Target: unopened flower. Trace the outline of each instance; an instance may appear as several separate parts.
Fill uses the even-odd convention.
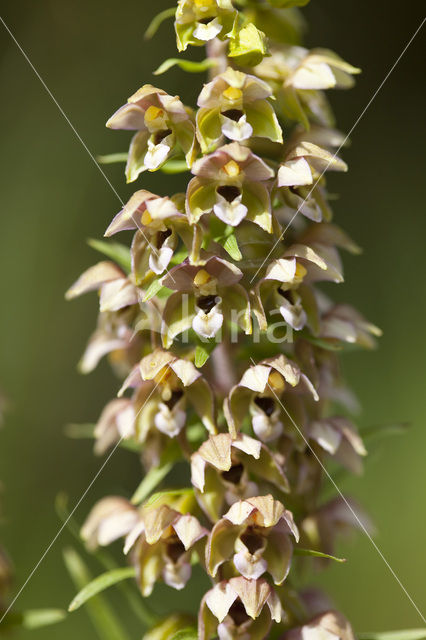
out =
[[[244,434],[240,434],[237,438],[233,439],[230,434],[217,434],[209,437],[191,457],[191,480],[194,487],[198,490],[196,494],[201,506],[214,522],[221,516],[223,503],[232,504],[239,500],[259,495],[259,483],[265,482],[272,484],[283,492],[287,492],[289,488],[287,479],[281,467],[270,450],[259,441]],[[251,475],[255,476],[256,482],[250,479]]]
[[[272,96],[272,90],[265,82],[253,76],[228,68],[227,71],[217,76],[203,88],[198,100],[199,111],[197,113],[197,135],[203,151],[205,152],[218,143],[222,135],[232,140],[240,142],[253,137],[265,137],[275,142],[282,142],[282,132],[273,108],[267,99]]]
[[[135,432],[135,413],[133,405],[130,399],[126,398],[116,398],[109,402],[103,410],[95,427],[94,435],[96,440],[94,451],[97,455],[101,455],[105,452],[122,438],[126,438]]]
[[[252,153],[248,148],[234,142],[220,148],[211,154],[195,162],[191,171],[197,176],[192,179],[188,186],[187,195],[187,211],[190,221],[195,224],[203,215],[212,212],[227,225],[236,226],[245,218],[257,224],[268,232],[272,231],[271,203],[267,181],[274,177],[274,172],[257,156]]]
[[[162,505],[158,508],[144,508],[140,521],[128,535],[125,546],[125,553],[132,549],[132,559],[137,571],[137,577],[141,591],[144,596],[150,595],[156,582],[161,578],[168,585],[179,590],[185,586],[191,575],[191,555],[197,542],[207,535],[207,530],[203,528],[195,517],[189,514],[184,515],[166,505]]]
[[[263,640],[268,634],[272,621],[281,622],[282,608],[279,598],[271,586],[262,578],[255,580],[249,580],[243,577],[234,577],[227,581],[225,580],[215,585],[204,597],[201,604],[199,616],[198,634],[199,640],[208,640],[216,636],[221,640],[243,640],[247,638],[258,640]]]
[[[350,533],[355,529],[362,529],[372,533],[374,528],[368,517],[352,499],[339,496],[321,506],[303,519],[299,526],[302,546],[329,554],[334,554],[336,538],[340,535],[345,535]]]
[[[133,527],[138,523],[139,519],[137,508],[124,498],[117,496],[111,496],[102,499],[93,507],[86,520],[81,530],[81,536],[86,543],[89,549],[95,549],[99,546],[106,546],[110,544],[114,541],[129,534]]]
[[[184,51],[190,45],[201,46],[217,37],[224,39],[232,27],[236,13],[231,0],[179,0],[176,15],[175,30],[176,28],[178,51]]]
[[[347,171],[347,166],[343,161],[324,149],[310,142],[304,141],[289,150],[283,163],[278,172],[278,187],[293,187],[310,185],[321,176],[322,173],[327,170],[342,171]]]
[[[127,181],[132,182],[137,179],[140,173],[147,170],[153,171],[159,168],[168,159],[177,142],[185,155],[188,166],[191,166],[196,154],[195,133],[195,126],[188,111],[177,96],[170,96],[166,92],[151,85],[144,85],[109,119],[106,126],[112,129],[138,130],[131,142],[126,168]]]
[[[331,455],[344,466],[354,473],[360,473],[362,470],[362,459],[367,453],[361,438],[357,432],[355,427],[348,419],[341,417],[330,417],[318,420],[314,420],[310,425],[309,430],[309,436],[319,444],[321,448]]]
[[[283,504],[275,499],[270,495],[254,497],[234,503],[229,510],[214,526],[210,536],[206,550],[206,564],[211,575],[215,577],[219,568],[223,563],[232,559],[234,566],[241,575],[248,579],[257,579],[266,572],[270,573],[276,585],[280,585],[284,581],[290,568],[293,546],[290,538],[291,534],[298,540],[299,534],[291,512],[285,509]]]
[[[112,312],[99,313],[97,327],[91,336],[79,364],[79,370],[86,375],[95,369],[99,362],[104,356],[109,355],[110,361],[115,371],[121,376],[126,376],[140,357],[140,341],[133,328],[133,323],[138,316],[140,306],[134,306]],[[155,327],[155,315],[148,306],[146,310],[149,314],[148,322],[151,327]],[[138,320],[138,326],[142,329],[142,324]]]
[[[163,285],[177,292],[168,298],[163,314],[163,324],[162,333],[165,346],[169,347],[176,336],[192,327],[196,334],[203,338],[213,338],[219,331],[223,325],[225,314],[229,320],[234,310],[235,318],[241,325],[246,334],[251,332],[249,299],[245,290],[238,282],[242,277],[242,271],[232,263],[219,257],[202,254],[198,265],[193,265],[187,260],[171,270],[162,280]]]
[[[355,636],[350,624],[342,614],[336,611],[328,611],[317,616],[303,626],[292,629],[282,636],[282,640],[312,640],[315,638],[327,640],[355,640]]]
[[[320,336],[325,338],[337,340],[351,344],[356,344],[365,348],[372,348],[376,345],[375,337],[379,337],[383,334],[380,329],[368,321],[356,310],[352,306],[343,304],[331,306],[321,318],[321,325]]]
[[[233,388],[225,402],[224,407],[231,433],[235,435],[240,429],[244,420],[250,412],[252,416],[252,424],[253,430],[257,437],[264,441],[276,439],[281,433],[283,426],[281,419],[281,406],[279,400],[283,392],[289,389],[297,393],[308,393],[316,400],[318,400],[317,392],[307,377],[296,364],[283,355],[278,356],[264,361],[247,369],[238,385]]]

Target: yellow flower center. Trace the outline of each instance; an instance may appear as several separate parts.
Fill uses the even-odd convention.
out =
[[[195,7],[201,10],[208,10],[214,8],[216,8],[216,0],[193,0],[194,2]]]
[[[300,263],[296,263],[296,266],[295,277],[302,279],[306,276],[307,272],[306,268],[301,264]]]
[[[274,372],[271,372],[268,378],[268,383],[273,390],[278,392],[282,392],[285,388],[285,382],[281,374],[276,371],[272,371]]]
[[[153,105],[151,105],[146,111],[144,117],[145,123],[147,124],[151,123],[164,115],[164,111],[160,108],[157,107]]]
[[[194,280],[194,285],[198,287],[200,287],[206,284],[211,280],[211,276],[206,270],[202,269],[195,275]]]
[[[148,210],[145,210],[143,213],[141,220],[141,223],[146,226],[150,224],[152,221],[153,220]]]
[[[230,177],[232,178],[237,177],[240,173],[240,168],[238,164],[238,163],[233,160],[231,160],[223,166],[222,170]]]
[[[241,90],[235,87],[229,86],[223,93],[223,95],[226,99],[231,101],[234,102],[242,99],[243,94]]]

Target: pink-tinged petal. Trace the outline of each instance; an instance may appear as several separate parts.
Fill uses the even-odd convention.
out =
[[[282,375],[287,383],[294,387],[298,384],[301,376],[299,367],[285,356],[282,353],[281,355],[265,360],[265,364],[266,364],[273,368]]]
[[[270,372],[270,367],[259,364],[249,368],[244,374],[239,384],[239,386],[245,387],[255,392],[259,393],[263,393],[267,385]]]
[[[281,258],[273,261],[269,266],[266,273],[264,280],[275,280],[281,282],[291,282],[294,278],[296,274],[296,262],[295,258]]]
[[[144,523],[141,519],[132,529],[126,537],[123,552],[126,556],[144,531],[145,527]]]
[[[243,577],[251,580],[255,580],[261,577],[267,569],[267,562],[262,556],[257,558],[243,549],[234,555],[233,560],[234,565],[237,570]]]
[[[125,307],[138,304],[139,300],[138,290],[134,286],[127,278],[121,278],[106,283],[102,286],[100,296],[100,312],[113,311],[117,311]]]
[[[145,535],[147,543],[151,545],[159,541],[163,534],[177,519],[180,515],[178,512],[164,504],[157,509],[151,508],[146,508],[143,513],[143,519],[145,527]]]
[[[107,336],[103,330],[98,330],[93,333],[89,341],[82,357],[78,365],[79,371],[84,374],[87,374],[93,371],[104,356],[116,350],[125,349],[128,344],[126,340]]]
[[[121,397],[125,391],[129,388],[136,388],[142,385],[143,379],[142,379],[139,365],[136,365],[132,370],[124,381],[117,395]]]
[[[151,199],[160,199],[156,195],[146,190],[139,190],[132,195],[130,199],[119,213],[114,218],[104,234],[107,237],[111,236],[118,232],[125,230],[130,230],[138,228],[141,226],[141,218],[146,208],[147,202]]]
[[[192,485],[202,492],[204,491],[205,481],[205,476],[206,462],[200,454],[196,452],[191,457],[191,481]]]
[[[209,609],[221,623],[227,615],[232,605],[239,595],[235,589],[231,585],[231,581],[223,581],[214,586],[205,596],[205,601]]]
[[[256,506],[248,500],[241,500],[234,503],[223,517],[228,520],[234,525],[241,525],[247,522],[250,517],[256,510]]]
[[[162,96],[167,95],[165,91],[161,89],[157,88],[150,84],[145,84],[133,94],[128,98],[128,103],[138,104],[145,109],[157,99],[161,98]]]
[[[107,128],[119,130],[141,130],[146,128],[144,117],[146,111],[136,104],[126,104],[119,108],[106,123]]]
[[[173,370],[181,381],[184,387],[190,386],[197,380],[201,377],[200,371],[196,369],[192,362],[182,359],[177,359],[170,364],[171,369]]]
[[[267,604],[269,608],[272,620],[278,623],[281,622],[283,612],[281,602],[277,594],[274,590],[271,590],[271,593],[267,601]]]
[[[141,375],[144,380],[152,380],[158,376],[167,365],[168,365],[176,358],[170,353],[160,349],[158,349],[143,358],[140,363],[140,371]]]
[[[249,436],[245,434],[240,433],[237,438],[232,441],[232,446],[238,449],[249,456],[255,459],[259,459],[260,454],[262,445],[258,440]]]
[[[201,526],[197,518],[189,514],[178,517],[177,520],[172,525],[177,535],[187,551],[200,539],[208,534],[207,529]]]
[[[279,501],[274,499],[272,495],[269,494],[265,496],[258,496],[247,499],[247,502],[257,511],[254,515],[254,521],[258,526],[265,527],[271,527],[276,525],[280,520],[285,512],[284,506]],[[291,516],[291,512],[287,513]]]
[[[271,594],[272,590],[269,584],[263,579],[253,580],[249,580],[243,577],[230,578],[229,582],[233,591],[237,593],[245,608],[247,615],[253,619],[257,618]]]
[[[85,271],[66,293],[66,299],[72,299],[85,293],[90,291],[99,289],[103,284],[118,279],[124,278],[125,276],[124,272],[114,263],[110,261],[102,261]]]
[[[81,530],[81,536],[87,543],[89,547],[93,549],[100,545],[107,545],[121,537],[126,535],[135,525],[139,518],[136,508],[126,499],[116,496],[110,496],[102,499],[93,507]]]
[[[199,455],[207,462],[219,470],[228,472],[232,465],[231,454],[232,439],[230,434],[217,434],[219,435],[210,436],[209,439],[202,444],[198,451]]]
[[[313,176],[308,162],[303,158],[295,158],[297,159],[287,161],[279,168],[278,175],[278,187],[287,187],[309,185],[313,183]]]

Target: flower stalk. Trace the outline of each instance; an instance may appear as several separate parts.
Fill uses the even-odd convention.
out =
[[[99,291],[100,315],[80,366],[89,373],[105,355],[123,381],[119,394],[106,406],[95,428],[96,452],[102,454],[120,441],[129,441],[139,453],[146,476],[134,499],[107,497],[94,506],[81,532],[91,549],[125,538],[124,551],[134,567],[142,596],[149,596],[159,580],[178,590],[187,587],[194,563],[199,563],[213,584],[199,601],[198,640],[258,639],[282,636],[292,640],[313,633],[352,640],[353,633],[347,620],[301,580],[298,563],[324,564],[321,554],[333,555],[336,534],[357,525],[341,498],[323,502],[324,467],[330,458],[351,472],[360,473],[366,450],[350,415],[354,402],[340,374],[339,351],[348,346],[372,347],[379,331],[349,305],[332,303],[326,283],[343,282],[341,250],[357,253],[359,248],[334,221],[327,188],[326,171],[347,172],[347,164],[334,154],[345,138],[336,128],[325,90],[351,87],[358,70],[327,49],[306,50],[300,43],[301,25],[299,10],[308,0],[178,0],[174,19],[178,50],[206,46],[206,64],[176,59],[163,63],[157,73],[177,64],[192,71],[209,70],[209,81],[201,87],[195,109],[152,85],[143,85],[107,122],[109,128],[133,131],[126,166],[127,182],[136,182],[147,171],[190,171],[184,194],[155,194],[140,188],[107,227],[105,236],[132,232],[131,249],[98,243],[98,248],[118,260],[103,260],[83,274],[68,292],[69,299],[91,290]],[[146,495],[181,460],[190,465],[192,486]],[[172,610],[169,618],[147,633],[146,640],[166,639],[191,623]],[[170,15],[165,11],[149,31]]]

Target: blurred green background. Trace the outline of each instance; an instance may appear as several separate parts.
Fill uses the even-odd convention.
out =
[[[0,386],[10,400],[5,427],[0,434],[0,477],[4,485],[4,518],[0,534],[16,565],[16,590],[23,583],[60,526],[54,510],[55,495],[63,489],[75,504],[102,463],[92,455],[90,442],[68,441],[62,431],[67,422],[94,421],[117,385],[105,364],[88,378],[81,377],[74,368],[97,316],[95,295],[67,304],[63,293],[81,271],[97,259],[84,240],[100,236],[119,207],[119,202],[4,28],[0,24],[0,125],[1,129],[0,206],[1,337]],[[425,589],[426,463],[425,329],[426,313],[424,277],[426,269],[424,199],[424,36],[421,31],[361,121],[344,156],[350,166],[350,175],[333,178],[332,186],[342,194],[335,206],[336,218],[365,249],[362,257],[346,259],[346,284],[335,288],[336,299],[349,300],[385,331],[378,352],[349,354],[345,359],[346,374],[362,402],[361,427],[406,419],[413,424],[408,434],[387,439],[367,463],[364,477],[348,480],[343,487],[365,504],[378,529],[376,542],[421,610],[426,611]],[[165,58],[176,55],[170,21],[152,42],[143,41],[143,32],[154,13],[171,5],[170,0],[75,1],[55,0],[2,0],[0,13],[93,154],[125,151],[129,135],[104,129],[106,118],[141,84],[155,81],[150,72]],[[354,90],[331,95],[341,129],[348,132],[424,17],[424,2],[420,0],[401,5],[384,0],[363,3],[358,0],[315,0],[303,11],[309,22],[308,46],[328,46],[364,70]],[[359,631],[422,626],[417,613],[367,538],[360,534],[341,549],[349,563],[332,567],[319,578]],[[19,599],[17,608],[65,607],[75,592],[63,566],[62,550],[72,539],[65,532],[52,548]],[[75,515],[81,521],[95,500],[106,493],[131,493],[140,477],[137,457],[122,451],[115,454]],[[37,639],[96,637],[84,612],[77,612],[61,625],[31,633]],[[179,93],[188,103],[194,100],[201,78],[171,70],[158,81],[169,93]],[[123,200],[131,194],[119,165],[105,170]],[[139,184],[166,194],[164,176],[149,174]],[[168,184],[173,191],[179,179],[171,178]],[[174,597],[164,590],[159,590],[162,599]],[[17,638],[30,638],[29,631],[16,634]],[[133,624],[132,638],[142,635]]]

